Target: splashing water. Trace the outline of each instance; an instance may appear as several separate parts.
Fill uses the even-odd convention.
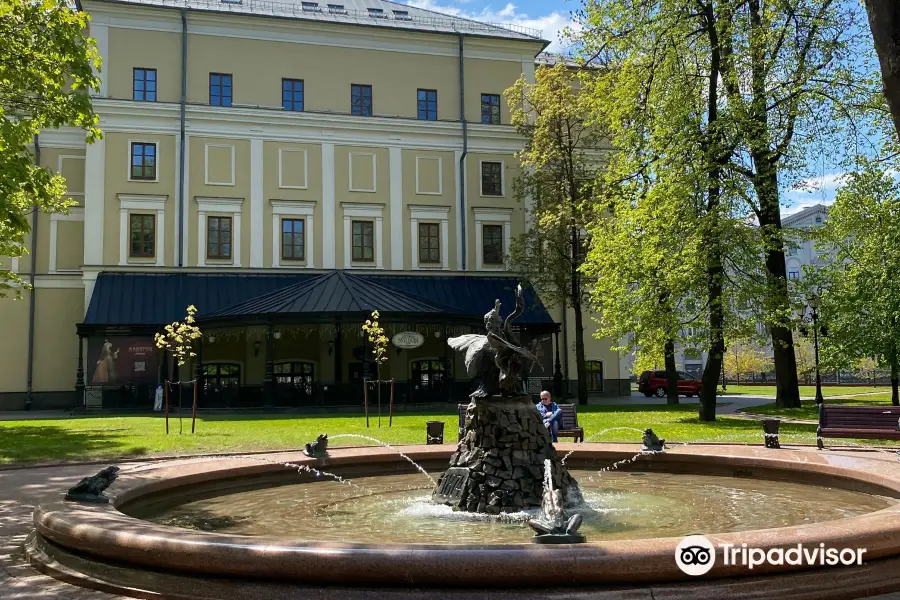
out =
[[[342,438],[355,438],[370,441],[378,444],[397,453],[398,454],[407,461],[428,479],[433,486],[437,486],[437,482],[434,479],[424,468],[398,449],[376,438],[359,434],[338,434],[330,437],[330,440],[334,440]]]
[[[363,489],[365,488],[357,484],[350,480],[333,473],[321,470],[302,464],[272,460],[254,456],[244,456],[237,457],[243,459],[252,460],[269,464],[277,465],[294,469],[298,472],[306,472],[318,478],[323,476],[331,478],[339,483]]]

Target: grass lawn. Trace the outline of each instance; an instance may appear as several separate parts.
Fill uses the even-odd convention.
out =
[[[802,408],[787,409],[779,408],[773,403],[747,408],[746,412],[755,414],[779,416],[784,417],[818,421],[818,410],[814,401],[802,401]],[[826,404],[867,405],[891,405],[891,392],[848,398],[826,398]]]
[[[874,392],[885,392],[886,389],[889,398],[890,396],[890,388],[883,386],[879,387],[863,386],[822,386],[822,392],[824,397],[830,397],[860,394]],[[719,390],[719,394],[734,395],[776,396],[776,390],[775,386],[749,385],[734,385],[729,383],[726,391]],[[802,385],[799,388],[801,396],[815,397],[815,385],[810,386]]]
[[[421,444],[425,442],[425,420],[441,420],[445,422],[445,442],[456,441],[457,415],[453,411],[394,416],[393,427],[389,428],[385,417],[379,430],[374,424],[367,430],[363,416],[329,415],[240,415],[206,416],[198,418],[196,434],[190,435],[190,418],[184,419],[184,433],[179,435],[178,418],[170,419],[170,435],[166,436],[163,418],[142,416],[106,417],[78,417],[56,420],[0,421],[0,464],[9,463],[148,456],[167,456],[190,453],[232,452],[297,449],[320,433],[328,432],[331,446],[362,445],[369,442],[351,438],[333,439],[339,433],[353,433],[373,436],[391,444]],[[636,405],[632,406],[579,406],[579,421],[590,441],[617,441],[640,442],[641,436],[638,431],[622,430],[602,431],[619,427],[640,429],[651,427],[661,437],[671,442],[764,442],[759,422],[723,415],[713,424],[697,422],[697,406]],[[815,426],[803,424],[783,424],[782,443],[815,443]]]

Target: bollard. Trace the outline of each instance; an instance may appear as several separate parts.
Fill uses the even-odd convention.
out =
[[[764,419],[761,421],[763,426],[765,439],[765,446],[768,448],[773,448],[775,449],[780,448],[780,445],[778,436],[780,423],[780,419]]]
[[[443,444],[444,421],[426,421],[426,445],[437,444]]]

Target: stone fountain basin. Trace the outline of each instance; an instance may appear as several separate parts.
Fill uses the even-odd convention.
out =
[[[68,553],[135,568],[201,576],[227,576],[241,579],[290,581],[317,584],[484,588],[637,585],[689,580],[675,564],[674,554],[681,537],[609,541],[589,540],[586,544],[543,546],[529,543],[486,545],[385,543],[375,544],[320,542],[308,539],[283,539],[198,532],[146,522],[124,514],[121,509],[143,497],[182,491],[197,484],[283,472],[285,467],[239,457],[168,462],[125,469],[107,493],[113,500],[108,506],[61,502],[41,505],[33,512],[36,534],[28,547],[32,563],[53,573],[46,555]],[[853,490],[900,498],[900,466],[893,457],[877,452],[833,452],[802,448],[777,450],[741,445],[690,445],[637,460],[629,469],[779,479]],[[896,575],[900,551],[900,504],[858,517],[800,526],[706,535],[712,542],[769,549],[811,546],[866,548],[864,567],[829,567],[818,570],[829,574],[858,572],[884,583],[887,572]],[[408,463],[388,449],[367,447],[331,450],[328,460],[309,459],[298,452],[265,455],[272,460],[305,464],[324,470],[368,472],[393,471]],[[567,462],[574,466],[589,465],[600,466],[633,456],[640,447],[626,444],[558,444],[560,453],[575,450]],[[810,567],[761,565],[750,571],[744,566],[723,565],[721,559],[703,579],[757,576],[804,570]],[[456,446],[406,446],[402,450],[414,460],[429,466],[444,465]],[[779,578],[787,590],[797,588],[789,579]],[[825,584],[825,579],[815,577],[816,586]],[[878,587],[863,582],[866,591]]]

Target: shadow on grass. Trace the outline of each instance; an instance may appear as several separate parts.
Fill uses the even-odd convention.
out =
[[[115,431],[100,428],[88,430],[74,430],[52,425],[4,427],[0,431],[0,464],[51,461],[82,460],[88,458],[106,456],[138,456],[147,454],[147,448],[129,447],[124,441],[128,437]]]

